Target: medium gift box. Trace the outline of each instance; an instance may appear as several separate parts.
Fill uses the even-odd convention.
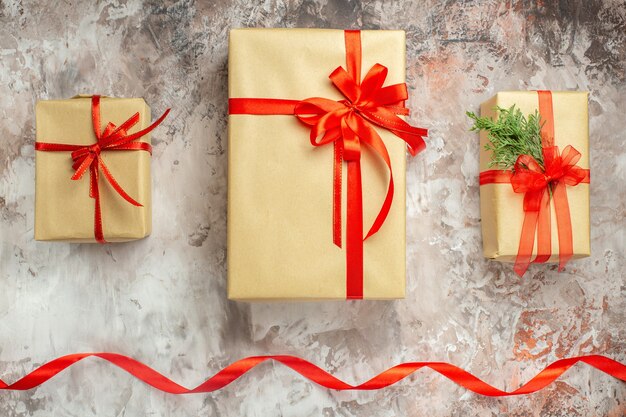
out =
[[[423,148],[426,131],[406,124],[405,47],[404,31],[354,31],[311,29],[239,29],[230,31],[229,50],[229,151],[228,194],[228,297],[239,300],[390,299],[403,298],[405,289],[405,170],[407,145],[413,155]]]
[[[496,120],[500,109],[510,109],[513,105],[525,115],[539,114],[542,162],[528,155],[520,155],[511,170],[500,170],[492,166],[493,150],[488,148],[490,144],[489,133],[483,130],[480,134],[480,189],[481,215],[484,256],[498,261],[515,262],[515,270],[520,276],[525,273],[529,263],[558,262],[561,270],[570,259],[590,256],[589,158],[588,117],[588,93],[571,91],[511,91],[501,92],[481,105],[481,115]]]
[[[150,108],[142,98],[112,98],[96,96],[77,96],[71,99],[38,101],[36,108],[36,138],[35,239],[46,241],[94,242],[119,242],[143,238],[151,233],[151,220],[150,131],[164,120],[167,112],[155,123],[150,124]]]

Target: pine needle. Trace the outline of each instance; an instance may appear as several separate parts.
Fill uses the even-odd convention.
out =
[[[505,170],[512,170],[519,155],[526,154],[531,156],[543,167],[543,161],[540,117],[537,111],[526,118],[518,108],[514,105],[509,108],[496,107],[498,117],[495,121],[489,117],[480,117],[469,111],[465,114],[475,122],[469,131],[479,131],[483,130],[488,132],[488,142],[485,146],[485,150],[492,152],[492,159],[489,164],[489,168],[494,167]]]

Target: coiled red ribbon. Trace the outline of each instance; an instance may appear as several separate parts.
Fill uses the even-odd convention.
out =
[[[430,368],[461,386],[477,394],[493,397],[513,396],[533,393],[545,388],[578,362],[582,362],[626,383],[626,365],[601,355],[591,355],[562,359],[551,364],[529,381],[513,391],[503,391],[488,384],[460,368],[445,362],[409,362],[397,365],[358,385],[349,384],[337,378],[315,365],[299,357],[284,355],[247,357],[231,364],[193,389],[185,388],[144,364],[124,355],[112,353],[80,353],[60,357],[41,366],[12,384],[7,384],[0,379],[0,390],[27,390],[37,387],[68,367],[88,357],[98,357],[124,370],[145,383],[163,392],[177,394],[207,393],[222,389],[261,363],[271,360],[278,362],[290,368],[311,381],[326,388],[336,390],[376,390],[385,388],[396,383],[422,368]]]
[[[550,91],[538,91],[539,105],[539,112],[543,122],[541,132],[544,164],[543,168],[531,155],[520,155],[515,163],[513,171],[489,170],[480,173],[479,184],[510,183],[515,193],[524,193],[524,218],[514,270],[520,277],[524,275],[530,265],[536,233],[537,239],[537,254],[532,263],[543,263],[548,261],[551,256],[551,230],[550,195],[554,201],[559,243],[559,270],[562,270],[573,254],[573,245],[572,228],[566,186],[575,186],[581,183],[590,183],[589,170],[580,168],[576,164],[582,155],[569,144],[560,154],[558,147],[554,145],[554,119],[552,103],[552,95]]]
[[[348,299],[363,299],[363,242],[378,231],[387,217],[393,198],[394,186],[391,162],[387,149],[374,126],[382,127],[406,142],[411,155],[415,155],[426,147],[423,138],[428,133],[426,129],[411,126],[398,116],[410,114],[403,102],[408,98],[407,84],[403,83],[383,87],[388,71],[383,65],[375,64],[361,82],[361,39],[359,30],[345,30],[346,68],[341,67],[336,68],[329,77],[336,88],[341,92],[345,99],[337,101],[316,97],[300,100],[253,98],[229,98],[229,114],[272,115],[294,115],[302,122],[311,128],[310,141],[313,146],[322,146],[330,143],[334,144],[333,191],[333,243],[342,248],[342,210],[341,203],[342,181],[342,161],[347,162],[346,291]],[[363,217],[361,171],[361,142],[367,144],[385,163],[389,171],[388,190],[384,201],[367,235],[363,238]]]
[[[92,120],[93,128],[96,139],[96,143],[86,146],[57,143],[35,142],[35,149],[39,151],[64,152],[70,152],[73,163],[72,168],[76,171],[70,179],[79,180],[89,169],[90,179],[90,187],[89,196],[95,200],[94,217],[94,235],[97,243],[107,243],[104,238],[101,211],[99,184],[99,174],[101,170],[108,182],[119,195],[132,205],[140,207],[143,206],[127,194],[115,179],[104,162],[100,152],[107,150],[116,151],[134,151],[141,150],[151,153],[153,147],[148,143],[135,141],[150,132],[160,124],[168,114],[170,109],[166,110],[162,116],[148,127],[131,135],[126,132],[139,122],[140,116],[138,112],[133,115],[118,127],[109,121],[103,132],[101,128],[100,111],[100,96],[94,95],[91,99]]]

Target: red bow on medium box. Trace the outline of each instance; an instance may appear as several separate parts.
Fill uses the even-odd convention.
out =
[[[554,145],[554,119],[552,103],[552,95],[550,91],[538,91],[539,99],[539,113],[543,122],[541,129],[543,162],[543,167],[531,155],[519,155],[512,172],[504,170],[489,170],[480,173],[480,185],[498,183],[511,183],[514,192],[524,194],[523,208],[525,213],[517,256],[514,269],[519,276],[523,276],[527,270],[531,261],[534,243],[537,235],[537,254],[532,263],[545,263],[551,258],[551,222],[550,201],[554,200],[559,242],[559,270],[562,270],[573,254],[573,243],[571,219],[566,186],[575,186],[581,183],[589,183],[589,170],[581,168],[576,165],[582,155],[576,149],[568,145],[561,154],[558,147]]]
[[[333,243],[341,248],[342,211],[341,204],[342,180],[342,162],[347,161],[346,279],[347,299],[363,299],[363,241],[377,232],[385,221],[393,201],[394,186],[391,162],[386,148],[374,126],[384,128],[406,142],[412,156],[425,148],[423,137],[427,136],[428,130],[412,126],[399,117],[409,115],[409,110],[403,105],[408,96],[406,83],[384,86],[388,68],[376,63],[361,81],[361,36],[359,30],[346,30],[345,37],[347,70],[339,66],[328,77],[345,98],[338,101],[317,97],[300,100],[253,98],[229,98],[229,114],[268,115],[293,115],[310,128],[310,141],[313,146],[321,146],[332,143],[334,147],[333,188]],[[365,143],[385,162],[390,174],[386,197],[367,235],[363,238],[363,219],[361,169],[361,143]]]
[[[73,163],[72,167],[75,171],[70,180],[80,180],[88,170],[90,177],[90,187],[89,196],[95,200],[94,217],[94,235],[97,243],[106,243],[104,237],[100,201],[99,176],[100,170],[107,181],[122,198],[134,206],[142,206],[138,201],[129,196],[119,184],[107,167],[101,155],[102,151],[145,151],[151,154],[152,148],[149,143],[135,141],[150,132],[160,124],[168,114],[170,109],[166,110],[162,116],[148,127],[133,134],[128,134],[128,130],[135,126],[140,120],[140,116],[137,112],[120,125],[116,127],[113,123],[107,123],[105,129],[101,130],[100,109],[100,96],[94,95],[91,99],[92,121],[96,142],[91,145],[74,145],[58,143],[36,142],[35,149],[39,151],[64,152],[70,152]]]

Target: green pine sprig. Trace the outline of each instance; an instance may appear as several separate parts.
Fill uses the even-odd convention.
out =
[[[520,110],[513,105],[509,109],[496,107],[498,115],[496,121],[489,117],[480,117],[469,111],[465,114],[475,122],[469,131],[488,131],[488,142],[485,146],[486,150],[491,152],[492,156],[489,166],[505,170],[512,170],[519,155],[526,154],[531,156],[543,167],[543,161],[540,117],[538,111],[525,117]]]

